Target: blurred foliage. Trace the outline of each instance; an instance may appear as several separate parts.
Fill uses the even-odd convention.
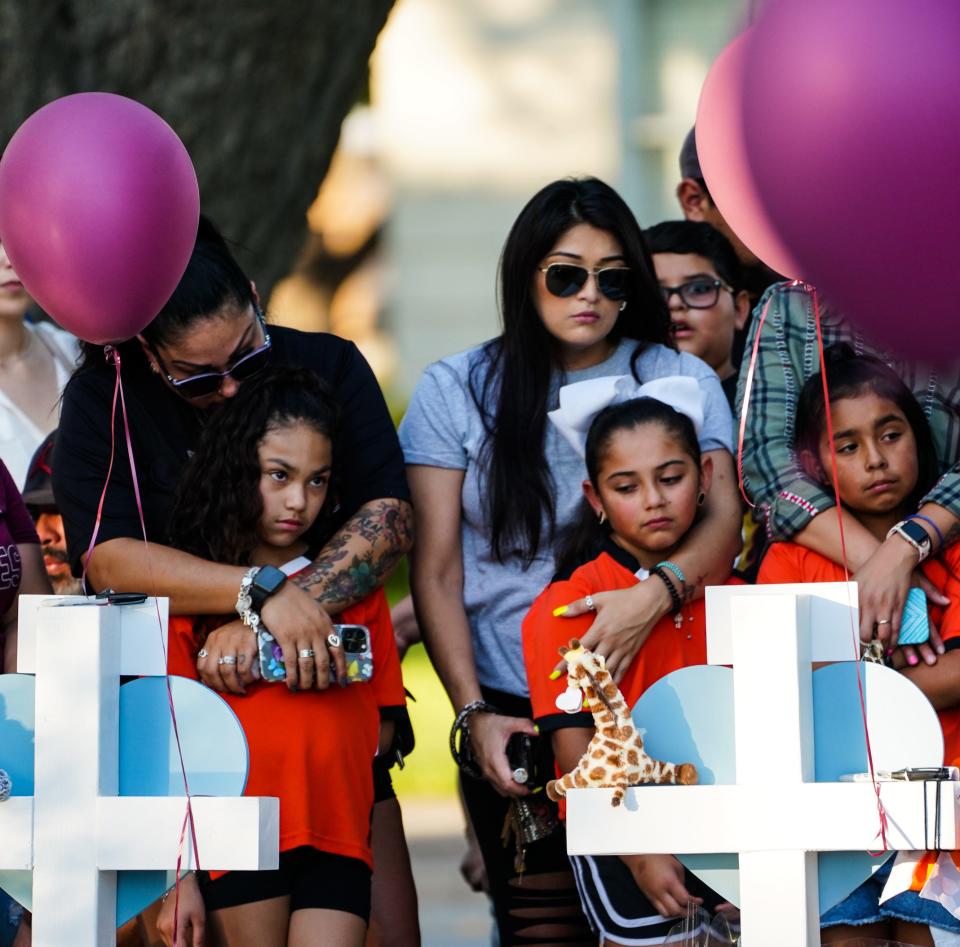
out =
[[[0,82],[4,91],[0,114],[0,145],[35,110],[59,96],[82,91],[110,91],[131,97],[154,109],[173,127],[188,148],[199,176],[202,207],[239,246],[238,256],[265,299],[274,282],[290,270],[305,240],[307,211],[330,162],[345,114],[367,92],[368,60],[394,0],[352,0],[348,3],[310,0],[28,0],[4,0],[0,5]]]

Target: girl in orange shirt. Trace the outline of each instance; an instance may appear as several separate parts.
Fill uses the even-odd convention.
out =
[[[563,713],[556,703],[567,683],[558,671],[559,647],[584,634],[592,622],[592,596],[602,592],[628,588],[654,574],[667,588],[675,609],[654,626],[618,685],[631,706],[648,687],[664,675],[682,667],[706,662],[704,600],[690,601],[688,581],[670,558],[694,523],[711,485],[712,465],[709,456],[701,455],[696,430],[683,397],[676,400],[680,410],[652,397],[639,397],[604,408],[595,416],[586,439],[585,458],[589,479],[583,482],[584,508],[560,556],[558,577],[538,596],[523,623],[524,652],[534,718],[542,735],[551,737],[559,773],[574,769],[596,731],[590,713]],[[571,856],[578,890],[587,918],[604,945],[659,945],[691,899],[715,909],[726,906],[720,897],[697,880],[672,855],[635,855],[627,856]],[[670,379],[661,397],[667,398],[683,381]]]
[[[937,710],[945,735],[946,764],[960,764],[960,553],[957,546],[945,548],[933,520],[914,516],[925,494],[938,478],[937,457],[928,424],[914,395],[888,366],[872,356],[859,355],[844,343],[825,350],[837,485],[842,507],[882,542],[905,522],[913,523],[903,541],[903,554],[919,564],[930,595],[937,603],[929,608],[929,618],[938,631],[919,659],[912,648],[887,651],[887,660],[920,687]],[[932,946],[931,927],[960,933],[960,921],[936,902],[908,890],[880,904],[879,899],[888,875],[892,858],[873,877],[823,915],[822,943],[836,943],[858,935]],[[806,381],[798,402],[794,453],[807,474],[833,489],[831,446],[828,436],[822,377],[820,372]],[[758,583],[844,581],[840,565],[795,543],[776,543],[771,546],[760,568]],[[878,625],[891,625],[894,616],[885,616]]]
[[[381,588],[340,614],[338,621],[368,627],[373,655],[373,678],[347,686],[344,661],[338,661],[340,678],[324,690],[292,690],[280,682],[255,681],[242,695],[221,694],[237,715],[246,733],[251,758],[246,794],[280,797],[280,865],[277,871],[213,873],[180,882],[177,942],[192,947],[201,943],[237,947],[319,947],[326,944],[362,947],[370,908],[371,873],[370,822],[374,799],[373,758],[391,744],[393,721],[402,717],[405,700],[386,599]],[[170,531],[175,546],[217,562],[274,567],[292,575],[311,561],[311,550],[323,546],[325,512],[335,503],[334,446],[338,408],[324,383],[310,371],[285,366],[248,383],[218,412],[189,463],[172,516]],[[173,618],[170,625],[169,672],[197,679],[196,662],[209,626],[203,619]],[[167,898],[157,925],[169,944],[173,936],[173,898]],[[332,653],[343,649],[333,635],[328,640]]]

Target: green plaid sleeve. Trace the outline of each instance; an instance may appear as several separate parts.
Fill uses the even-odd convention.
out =
[[[760,331],[760,340],[748,407],[743,449],[744,486],[751,499],[763,512],[768,536],[773,542],[790,540],[807,525],[812,517],[834,505],[834,498],[818,483],[805,475],[793,451],[796,405],[804,380],[820,368],[813,361],[817,348],[810,295],[802,284],[779,284],[768,289],[755,309],[744,353],[737,393],[737,416],[739,425],[747,376],[756,336]],[[766,316],[761,329],[761,317],[765,310]]]

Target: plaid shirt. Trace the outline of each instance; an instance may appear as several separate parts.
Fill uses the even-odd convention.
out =
[[[746,491],[763,512],[770,540],[788,541],[801,531],[812,517],[834,505],[834,495],[804,473],[793,450],[796,405],[804,382],[820,370],[812,294],[807,284],[780,283],[769,288],[756,307],[745,348],[736,399],[736,422],[738,426],[750,359],[762,309],[769,304],[759,347],[744,436],[743,474]],[[960,366],[941,373],[926,367],[902,361],[872,346],[856,329],[820,301],[821,328],[824,348],[839,342],[849,343],[857,353],[869,352],[883,359],[915,394],[930,425],[943,475],[923,501],[940,505],[960,518]]]

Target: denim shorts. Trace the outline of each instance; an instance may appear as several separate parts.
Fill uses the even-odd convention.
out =
[[[879,900],[890,873],[896,855],[892,855],[868,880],[864,882],[842,901],[832,907],[821,916],[821,927],[843,925],[860,926],[887,919],[894,918],[939,928],[960,934],[960,921],[935,901],[920,897],[919,893],[914,891],[902,892],[880,905]]]

